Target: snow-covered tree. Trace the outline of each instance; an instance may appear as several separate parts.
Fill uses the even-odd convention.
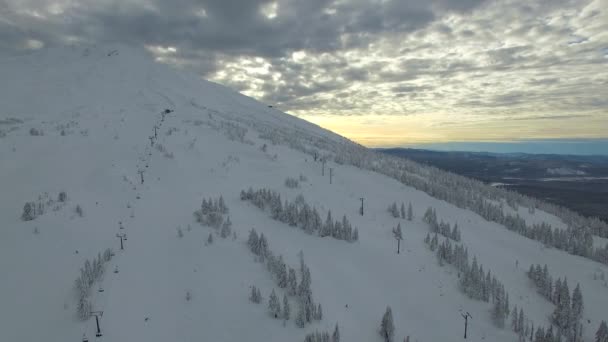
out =
[[[288,276],[286,264],[284,262],[282,256],[280,256],[278,260],[275,273],[276,273],[277,281],[277,285],[281,288],[286,288],[288,285]]]
[[[22,216],[22,220],[26,221],[30,221],[35,219],[37,215],[36,210],[36,204],[33,202],[26,202],[24,206]]]
[[[584,308],[583,301],[582,293],[580,288],[580,284],[577,284],[572,296],[572,308],[571,312],[573,320],[575,321],[579,320],[582,316],[583,308]]]
[[[332,335],[332,337],[331,342],[340,342],[340,334],[338,324],[336,323],[334,331]]]
[[[249,299],[254,303],[258,304],[260,303],[262,299],[261,292],[256,286],[252,286],[252,287]]]
[[[506,301],[504,290],[500,290],[497,294],[492,311],[492,317],[494,322],[496,326],[500,328],[504,328],[505,320],[506,316],[505,307],[505,299]]]
[[[401,253],[400,252],[400,241],[403,240],[402,230],[399,222],[396,228],[393,228],[393,235],[397,242],[397,254]]]
[[[77,307],[77,312],[78,316],[82,321],[86,320],[90,317],[90,313],[92,308],[90,303],[87,298],[81,297],[78,302]]]
[[[227,238],[232,233],[231,229],[232,225],[229,215],[226,220],[223,222],[222,227],[220,232],[220,236],[223,238]]]
[[[406,218],[406,215],[404,203],[403,202],[401,203],[400,212],[401,218],[404,219]]]
[[[259,244],[259,238],[257,232],[252,228],[249,233],[248,242],[248,246],[251,251],[252,252],[257,255],[259,254],[258,248]]]
[[[275,289],[273,289],[269,298],[268,306],[268,310],[270,315],[275,318],[279,318],[281,313],[281,309],[279,300],[274,290]]]
[[[282,311],[283,315],[283,319],[288,320],[290,319],[291,311],[289,301],[287,295],[284,295],[283,300],[283,309]]]
[[[606,323],[606,321],[602,321],[595,335],[595,342],[608,342],[608,326]]]
[[[385,342],[393,342],[394,338],[394,333],[395,327],[394,327],[392,311],[389,305],[382,318],[379,332]]]
[[[558,298],[557,306],[554,311],[553,316],[553,322],[556,326],[560,328],[560,333],[565,334],[571,327],[572,318],[571,309],[571,303],[569,290],[568,286],[567,279],[563,279],[565,280],[561,283],[561,287]]]
[[[323,313],[321,304],[319,303],[315,312],[315,319],[321,321],[323,317]]]
[[[413,219],[413,210],[411,202],[410,202],[408,206],[407,217],[408,221],[412,221]]]
[[[207,240],[207,242],[210,246],[213,242],[213,237],[212,233],[209,233]]]
[[[399,211],[396,202],[395,202],[388,207],[388,212],[395,218],[399,218]]]
[[[301,303],[298,307],[298,310],[295,321],[297,327],[302,328],[304,328],[305,324],[306,324],[305,311],[304,307]]]
[[[289,295],[293,296],[296,295],[297,291],[297,284],[296,273],[294,269],[290,267],[289,269],[288,278],[288,287],[287,287]]]
[[[511,327],[514,332],[518,332],[518,312],[517,307],[516,305],[512,311],[511,320]]]

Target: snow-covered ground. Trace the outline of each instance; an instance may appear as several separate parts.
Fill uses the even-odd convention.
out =
[[[278,129],[295,128],[309,135],[344,144],[344,139],[223,87],[153,62],[143,53],[122,47],[45,49],[34,54],[0,61],[0,131],[0,275],[0,341],[80,341],[83,333],[94,340],[95,320],[80,321],[76,318],[73,285],[85,260],[110,247],[116,252],[101,282],[93,287],[92,301],[95,310],[103,310],[101,341],[302,341],[307,332],[332,329],[338,322],[343,341],[380,341],[378,327],[386,306],[391,305],[395,320],[397,341],[410,334],[412,341],[454,341],[463,338],[462,310],[474,316],[469,326],[470,341],[516,341],[513,331],[495,328],[490,318],[491,304],[470,300],[458,290],[458,274],[450,265],[439,267],[435,255],[422,243],[429,227],[420,220],[428,206],[435,207],[439,219],[460,225],[463,241],[472,255],[503,282],[514,303],[537,325],[546,325],[554,306],[539,295],[525,274],[530,264],[547,264],[552,277],[567,277],[572,288],[580,282],[585,302],[584,323],[586,341],[591,339],[601,320],[608,317],[608,287],[596,277],[602,272],[608,275],[608,266],[543,246],[476,215],[373,172],[328,162],[324,173],[311,156],[282,145],[274,145],[244,122],[255,122]],[[255,305],[248,300],[251,285],[259,287],[265,300],[273,288],[282,295],[263,265],[255,262],[245,243],[251,227],[266,235],[272,252],[283,255],[288,265],[298,267],[298,251],[302,251],[311,271],[314,299],[323,305],[324,319],[299,330],[291,319],[286,324],[267,315],[267,301]],[[238,196],[240,191],[249,187],[273,189],[292,200],[300,193],[325,216],[328,209],[337,219],[345,215],[359,229],[360,241],[352,243],[310,235],[274,220]],[[237,239],[215,237],[214,244],[206,245],[207,236],[216,230],[196,223],[193,214],[204,198],[221,196],[226,200]],[[54,200],[60,191],[67,192],[68,202],[30,221],[20,220],[24,204],[47,192]],[[415,216],[413,222],[391,218],[386,209],[393,202],[412,202]],[[518,212],[529,222],[547,222],[557,227],[564,224],[555,217],[537,210],[533,216],[523,207]],[[397,255],[391,229],[400,222],[404,229],[403,253]],[[306,176],[298,189],[284,187],[284,178]],[[120,251],[117,233],[126,231],[125,251]],[[365,197],[365,216],[358,215],[359,197]],[[329,185],[328,169],[333,167],[333,183]],[[78,204],[84,209],[82,218],[74,210]],[[151,147],[155,125],[159,136]],[[42,130],[43,135],[32,135],[31,129]],[[163,118],[164,109],[175,110]],[[138,171],[144,171],[143,186]]]

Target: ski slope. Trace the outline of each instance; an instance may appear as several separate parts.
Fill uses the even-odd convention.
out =
[[[593,274],[608,273],[607,266],[543,246],[501,226],[379,174],[328,161],[323,175],[321,162],[315,162],[312,155],[265,138],[272,134],[297,134],[336,145],[352,144],[346,139],[211,82],[155,62],[144,52],[122,46],[94,46],[49,49],[0,61],[0,275],[0,341],[81,341],[83,335],[97,341],[303,341],[306,334],[316,330],[332,331],[337,322],[343,341],[381,341],[378,329],[387,304],[393,308],[397,342],[409,335],[413,341],[461,341],[464,326],[460,312],[469,312],[474,318],[469,324],[469,341],[516,341],[517,337],[509,328],[497,329],[490,319],[491,304],[471,300],[458,290],[458,273],[449,265],[441,267],[423,240],[430,228],[421,219],[428,206],[435,207],[439,218],[459,225],[464,245],[505,284],[512,304],[522,308],[535,325],[547,325],[554,306],[539,295],[525,273],[531,264],[547,264],[553,277],[568,277],[571,289],[580,282],[585,302],[584,337],[590,342],[601,320],[608,318],[608,285]],[[274,254],[282,254],[289,266],[296,268],[301,250],[310,269],[315,300],[323,305],[324,318],[302,329],[267,315],[267,298],[273,288],[282,295],[264,266],[255,261],[246,244],[249,229],[264,233]],[[359,242],[352,243],[310,235],[270,218],[268,214],[239,198],[241,189],[271,188],[292,201],[301,193],[308,203],[320,209],[323,220],[329,209],[336,219],[345,215],[359,231]],[[92,308],[104,311],[100,320],[103,337],[95,338],[95,318],[82,322],[75,315],[76,299],[72,286],[84,262],[109,247],[116,252],[101,281],[93,286]],[[237,239],[222,239],[213,228],[200,226],[193,217],[203,198],[221,196],[226,200]],[[24,204],[47,192],[54,199],[61,190],[66,192],[69,200],[31,221],[20,220]],[[391,218],[386,209],[393,202],[412,202],[415,217],[412,222]],[[557,218],[539,210],[533,215],[520,209],[527,222],[548,222],[555,226],[566,226]],[[390,230],[400,222],[405,231],[401,254],[396,254],[396,243]],[[248,299],[252,284],[262,289],[263,304],[252,304]],[[285,177],[307,177],[296,190],[284,186]],[[120,250],[118,232],[126,232],[125,250]],[[359,216],[360,197],[365,197],[365,216]],[[74,212],[78,204],[84,209],[82,218]],[[328,168],[333,168],[333,181],[329,185]],[[214,243],[206,244],[208,234],[214,234]],[[31,129],[42,130],[43,135],[31,135]]]

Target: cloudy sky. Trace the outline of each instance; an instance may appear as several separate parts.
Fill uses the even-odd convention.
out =
[[[0,0],[0,54],[11,54],[60,44],[118,42],[146,47],[159,61],[186,68],[288,112],[334,130],[368,146],[391,146],[415,143],[457,141],[506,141],[519,139],[608,138],[608,0],[269,0]]]

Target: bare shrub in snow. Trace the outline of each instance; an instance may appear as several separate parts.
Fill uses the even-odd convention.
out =
[[[186,301],[190,301],[192,299],[192,295],[190,290],[187,290],[185,295],[185,299]]]

